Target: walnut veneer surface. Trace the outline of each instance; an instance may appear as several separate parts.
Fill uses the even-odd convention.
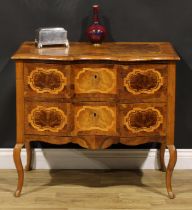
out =
[[[18,186],[16,192],[16,196],[20,196],[24,177],[23,168],[20,156],[21,149],[25,145],[27,153],[27,163],[26,170],[30,170],[32,154],[30,142],[38,140],[54,144],[63,144],[71,142],[76,143],[85,148],[90,149],[103,149],[107,148],[113,144],[120,143],[128,145],[136,145],[151,142],[157,142],[161,143],[160,155],[161,170],[166,171],[166,182],[168,194],[170,198],[174,197],[171,186],[171,178],[176,160],[176,150],[174,144],[174,122],[175,100],[175,73],[176,62],[179,58],[170,43],[159,43],[155,42],[141,43],[128,43],[124,42],[114,43],[104,43],[99,46],[94,46],[88,43],[71,43],[70,48],[58,47],[51,47],[39,49],[31,42],[24,42],[12,58],[16,61],[16,82],[17,104],[17,139],[14,151],[14,159],[18,173]],[[164,153],[166,146],[169,150],[170,156],[168,167],[166,168],[164,162]]]

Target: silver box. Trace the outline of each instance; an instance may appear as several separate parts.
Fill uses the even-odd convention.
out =
[[[67,47],[69,47],[69,43],[67,37],[67,32],[64,28],[58,27],[55,27],[51,28],[40,28],[36,30],[35,41],[36,45],[37,43],[38,48],[42,48],[45,45],[63,45],[63,44]]]

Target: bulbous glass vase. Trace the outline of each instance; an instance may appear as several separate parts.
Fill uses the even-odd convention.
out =
[[[100,24],[99,17],[99,5],[93,5],[93,24],[92,24],[87,28],[86,33],[88,38],[91,42],[92,43],[95,45],[100,45],[106,36],[106,28],[102,25]]]

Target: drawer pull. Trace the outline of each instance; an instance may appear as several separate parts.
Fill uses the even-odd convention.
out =
[[[160,89],[160,88],[163,84],[163,78],[160,73],[160,72],[153,69],[143,70],[138,69],[134,69],[133,71],[128,73],[124,80],[124,85],[129,92],[135,95],[142,94],[153,94]]]
[[[79,71],[75,78],[75,92],[78,93],[116,93],[116,72],[114,69],[113,71],[107,68],[84,68],[80,71]]]
[[[28,121],[31,125],[34,128],[39,131],[46,131],[57,132],[62,129],[63,129],[67,122],[67,118],[65,114],[62,110],[57,107],[49,107],[49,108],[41,106],[36,106],[38,107],[34,108],[28,116]]]
[[[36,68],[36,69],[32,71],[28,77],[28,83],[31,88],[36,92],[39,93],[44,93],[57,94],[63,90],[67,83],[67,78],[63,75],[64,74],[56,69],[50,69]]]
[[[135,108],[134,108],[128,112],[124,119],[124,124],[127,128],[129,130],[133,132],[133,133],[137,133],[143,131],[148,132],[152,132],[160,126],[163,122],[163,117],[159,110],[153,107],[149,107],[144,109],[142,108],[137,107]]]

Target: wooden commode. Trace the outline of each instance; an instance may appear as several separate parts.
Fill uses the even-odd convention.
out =
[[[69,48],[60,47],[36,48],[34,43],[25,41],[13,57],[16,63],[17,127],[17,138],[14,150],[14,159],[18,174],[18,184],[16,192],[16,196],[20,196],[24,178],[23,168],[20,155],[22,147],[25,145],[27,153],[27,161],[26,170],[30,170],[32,153],[30,143],[32,141],[41,141],[56,144],[76,143],[85,148],[94,150],[97,149],[105,149],[114,144],[120,143],[128,145],[137,145],[152,142],[161,142],[160,155],[161,170],[166,171],[166,183],[168,194],[170,198],[174,197],[171,186],[171,177],[176,161],[176,150],[174,144],[174,123],[175,101],[175,85],[176,63],[179,58],[170,43],[159,43],[155,42],[151,43],[129,43],[123,42],[115,43],[104,43],[99,46],[94,46],[88,43],[71,43]],[[170,158],[167,170],[164,161],[164,154],[166,146],[170,153]]]

